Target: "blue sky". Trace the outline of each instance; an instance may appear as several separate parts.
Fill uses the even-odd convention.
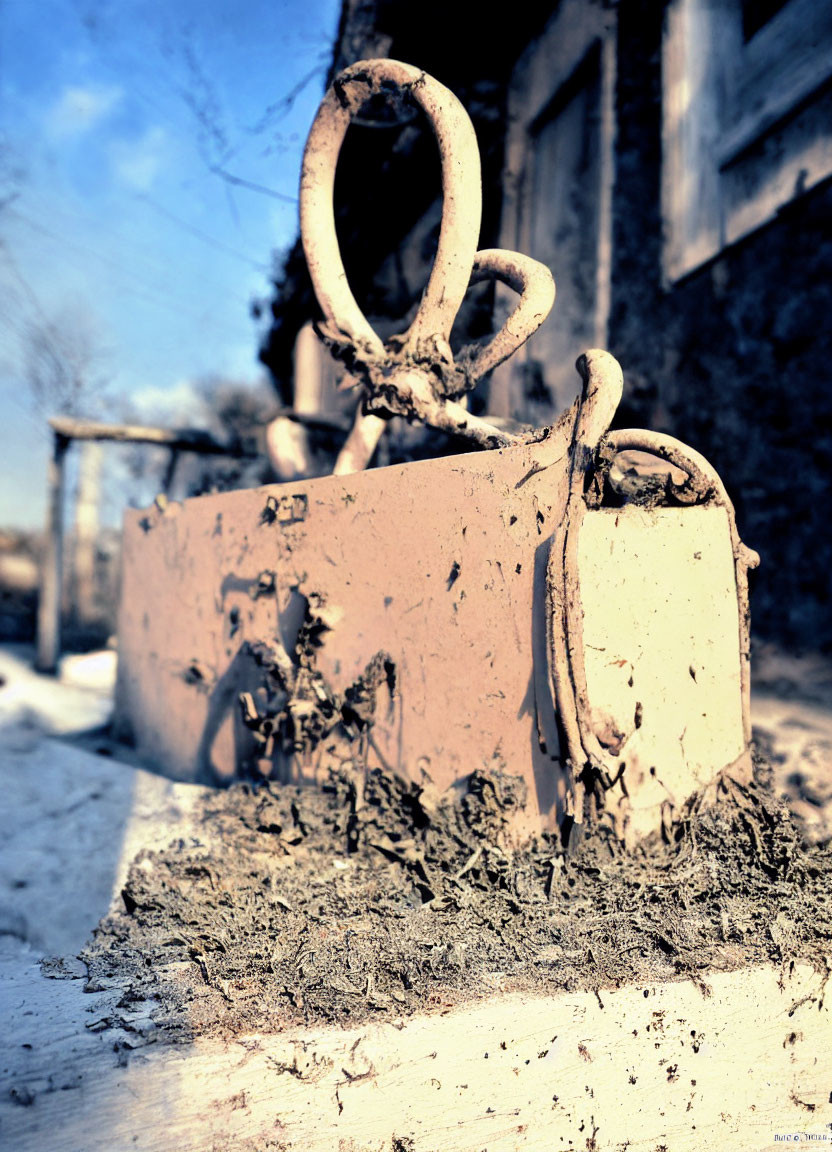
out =
[[[102,418],[118,417],[129,408],[147,421],[200,421],[196,381],[216,374],[256,384],[264,376],[256,360],[258,330],[249,313],[251,299],[268,297],[273,254],[290,244],[297,232],[297,186],[302,146],[321,94],[337,23],[338,0],[85,0],[0,0],[0,527],[36,526],[42,521],[48,435],[26,385],[26,348],[32,331],[47,322],[76,327],[96,353],[93,374],[108,384]]]

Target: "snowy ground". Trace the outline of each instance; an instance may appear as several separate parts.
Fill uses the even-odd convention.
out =
[[[36,676],[26,650],[5,648],[0,653],[0,1019],[4,1022],[0,1125],[10,1148],[148,1148],[266,1147],[265,1133],[274,1134],[276,1093],[286,1116],[292,1075],[275,1086],[271,1077],[297,1068],[299,1045],[276,1037],[230,1047],[225,1041],[169,1053],[164,1045],[149,1044],[128,1060],[126,1054],[156,1027],[145,1003],[131,1016],[121,1005],[118,1019],[131,1019],[130,1029],[101,1027],[114,1016],[122,988],[85,988],[86,968],[76,957],[100,917],[120,898],[128,865],[142,848],[164,847],[177,837],[195,843],[211,835],[197,823],[203,787],[173,782],[126,763],[100,730],[110,714],[115,671],[112,652],[65,660],[58,678]],[[734,1065],[751,1060],[747,1139],[742,1139],[732,1118],[731,1139],[738,1148],[762,1147],[772,1125],[785,1132],[808,1123],[800,1110],[825,1104],[827,1085],[816,1071],[828,1024],[810,1006],[817,997],[775,984],[782,973],[757,974],[771,983],[768,992],[745,991],[743,973],[717,974],[711,984],[729,980],[728,990],[705,1001],[692,986],[698,1031],[716,1035],[723,1062],[714,1066],[710,1096],[723,1144],[722,1086]],[[775,763],[776,787],[788,800],[810,837],[832,836],[832,667],[815,660],[794,661],[770,650],[759,655],[753,711],[757,736]],[[415,1041],[392,1025],[390,1033],[403,1052],[390,1058],[396,1103],[384,1104],[386,1117],[401,1098],[401,1067],[413,1068],[412,1053],[421,1042],[434,1086],[436,1050],[463,1051],[456,1031],[450,1040]],[[298,1073],[301,1117],[315,1132],[349,1081],[364,1081],[364,1064],[358,1073],[315,1089]],[[333,1032],[343,1048],[320,1062],[340,1075],[364,1035]],[[598,1025],[599,1045],[612,1025],[634,1045],[639,1029],[623,1028],[606,992]],[[644,1108],[661,1107],[655,1122],[665,1131],[666,1077],[661,1066],[654,1086],[646,1088]],[[805,1038],[804,1063],[779,1040],[792,1021],[785,1011],[793,999],[792,1012],[805,1005],[792,1041]],[[685,996],[682,983],[653,990],[662,997]],[[576,1007],[568,1005],[563,1027],[573,1027]],[[583,1084],[587,1074],[581,1056],[574,1083]],[[39,960],[47,956],[64,957],[44,971]],[[800,1098],[784,1095],[791,1083],[800,1084]],[[440,1103],[444,1135],[449,1104]],[[291,1146],[312,1146],[305,1134]],[[625,989],[643,1006],[642,992]],[[715,1004],[728,1006],[715,1022]],[[596,1010],[590,996],[582,1015]],[[776,1058],[783,1069],[767,1071]],[[675,999],[669,1017],[681,1012]],[[250,1130],[257,1140],[240,1140]]]
[[[93,926],[120,893],[128,864],[142,847],[153,847],[160,835],[167,843],[173,824],[187,834],[190,805],[200,789],[172,782],[114,758],[107,740],[88,739],[82,747],[72,741],[105,725],[110,717],[115,679],[115,652],[107,651],[64,659],[58,677],[41,677],[31,669],[31,651],[15,647],[0,648],[0,777],[4,801],[0,807],[0,951],[28,949],[39,955],[74,955],[87,939]]]
[[[789,657],[770,646],[760,646],[752,660],[752,720],[755,739],[772,761],[775,771],[775,787],[802,823],[805,834],[811,839],[818,840],[832,838],[832,662],[815,655]]]
[[[109,719],[115,676],[115,652],[107,651],[64,659],[58,678],[40,676],[32,670],[30,650],[10,646],[0,649],[0,776],[4,793],[0,813],[0,951],[28,951],[37,955],[73,955],[120,892],[127,865],[141,847],[151,847],[176,835],[196,834],[189,815],[202,788],[174,783],[115,758],[113,744],[94,735]],[[756,736],[775,764],[775,783],[813,840],[832,836],[832,665],[815,657],[791,658],[768,647],[758,652],[754,667],[753,717]]]

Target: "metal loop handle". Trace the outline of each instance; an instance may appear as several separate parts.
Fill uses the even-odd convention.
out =
[[[721,479],[711,464],[695,450],[673,437],[657,432],[640,429],[624,429],[611,432],[606,439],[609,452],[616,455],[626,451],[641,451],[663,460],[685,473],[687,479],[681,484],[672,483],[673,496],[682,504],[693,504],[715,498],[726,505],[730,502]]]
[[[424,111],[437,138],[442,168],[443,211],[437,255],[425,294],[405,340],[405,347],[414,347],[419,339],[434,336],[447,343],[457,311],[468,287],[481,224],[481,185],[479,152],[473,126],[463,106],[449,90],[417,68],[395,60],[383,59],[359,62],[342,72],[327,92],[310,131],[303,159],[300,194],[301,236],[312,282],[328,324],[352,341],[382,355],[384,346],[360,309],[347,282],[335,226],[333,195],[337,159],[349,124],[369,95],[390,90],[391,85],[410,94]]]
[[[479,151],[473,127],[464,107],[448,89],[418,69],[393,59],[362,61],[341,73],[325,96],[311,128],[304,155],[300,194],[301,236],[312,282],[326,321],[323,330],[334,348],[345,345],[368,395],[334,467],[336,475],[357,471],[368,466],[391,411],[468,438],[482,447],[506,447],[518,440],[470,413],[450,397],[460,395],[520,347],[539,326],[551,308],[556,290],[550,271],[535,260],[496,248],[477,253],[482,198]],[[387,94],[397,89],[410,95],[425,113],[436,137],[441,161],[443,206],[438,248],[428,284],[410,328],[386,348],[361,311],[348,284],[336,232],[333,197],[337,160],[348,127],[370,95]],[[493,275],[522,295],[503,327],[488,344],[469,353],[455,366],[449,340],[455,318],[470,283]],[[438,395],[432,368],[451,380]],[[373,392],[382,394],[382,400],[380,414],[372,411]]]

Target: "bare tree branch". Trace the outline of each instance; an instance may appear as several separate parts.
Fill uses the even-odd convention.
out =
[[[298,97],[316,77],[326,75],[328,61],[330,53],[328,49],[320,54],[321,62],[313,68],[284,96],[267,106],[260,118],[248,131],[254,135],[260,135],[274,123],[282,119],[290,112]]]
[[[23,338],[25,377],[36,406],[47,415],[57,413],[77,417],[87,415],[94,403],[102,398],[107,382],[102,370],[104,354],[96,337],[89,316],[81,310],[74,309],[65,311],[54,320],[42,316],[29,322]]]
[[[209,170],[227,183],[266,195],[279,201],[294,205],[298,205],[298,197],[285,194],[255,182],[250,181],[227,171],[220,166],[208,164]]]
[[[297,196],[289,195],[229,171],[228,165],[237,155],[240,149],[232,147],[224,121],[224,115],[220,100],[211,81],[202,66],[192,43],[185,38],[182,47],[183,58],[190,77],[190,87],[179,87],[180,95],[195,118],[198,129],[197,147],[207,169],[230,186],[238,187],[264,195],[281,202],[293,205],[298,203]],[[321,64],[299,82],[286,96],[268,108],[258,124],[266,125],[270,116],[279,114],[284,105],[287,112],[308,83],[321,71]],[[255,132],[263,129],[255,128]]]

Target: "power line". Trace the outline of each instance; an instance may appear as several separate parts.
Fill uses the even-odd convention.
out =
[[[244,254],[222,241],[217,240],[188,222],[177,216],[148,194],[143,193],[136,195],[138,199],[173,224],[206,244],[210,247],[234,257],[256,271],[268,275],[270,266],[263,262],[259,262]]]
[[[141,279],[122,263],[95,250],[59,235],[16,210],[11,210],[9,214],[15,217],[32,230],[56,242],[69,250],[74,250],[83,256],[95,258],[118,273],[120,277],[131,276],[135,279]],[[207,317],[194,312],[191,307],[165,289],[152,286],[150,291],[125,283],[122,278],[121,288],[141,299],[168,310],[172,308],[202,324]],[[210,322],[216,327],[216,320]],[[228,325],[228,331],[233,330]]]
[[[148,258],[147,246],[139,246],[133,237],[87,213],[68,207],[63,203],[57,205],[29,196],[29,205],[40,217],[63,218],[74,223],[80,222],[94,228],[99,237],[104,233],[130,252],[130,274],[139,279],[137,265],[143,265],[146,274],[165,279],[170,269],[156,260]],[[188,229],[199,230],[174,215],[160,203],[143,194],[137,194],[135,199],[148,201],[149,206],[178,225]],[[244,260],[261,275],[268,275],[269,266],[264,263],[258,265],[256,261],[228,246],[229,253],[235,254],[240,261]],[[234,292],[228,296],[245,309],[250,302]],[[213,247],[223,243],[205,234],[200,234],[206,243]],[[140,277],[148,282],[146,276]]]

